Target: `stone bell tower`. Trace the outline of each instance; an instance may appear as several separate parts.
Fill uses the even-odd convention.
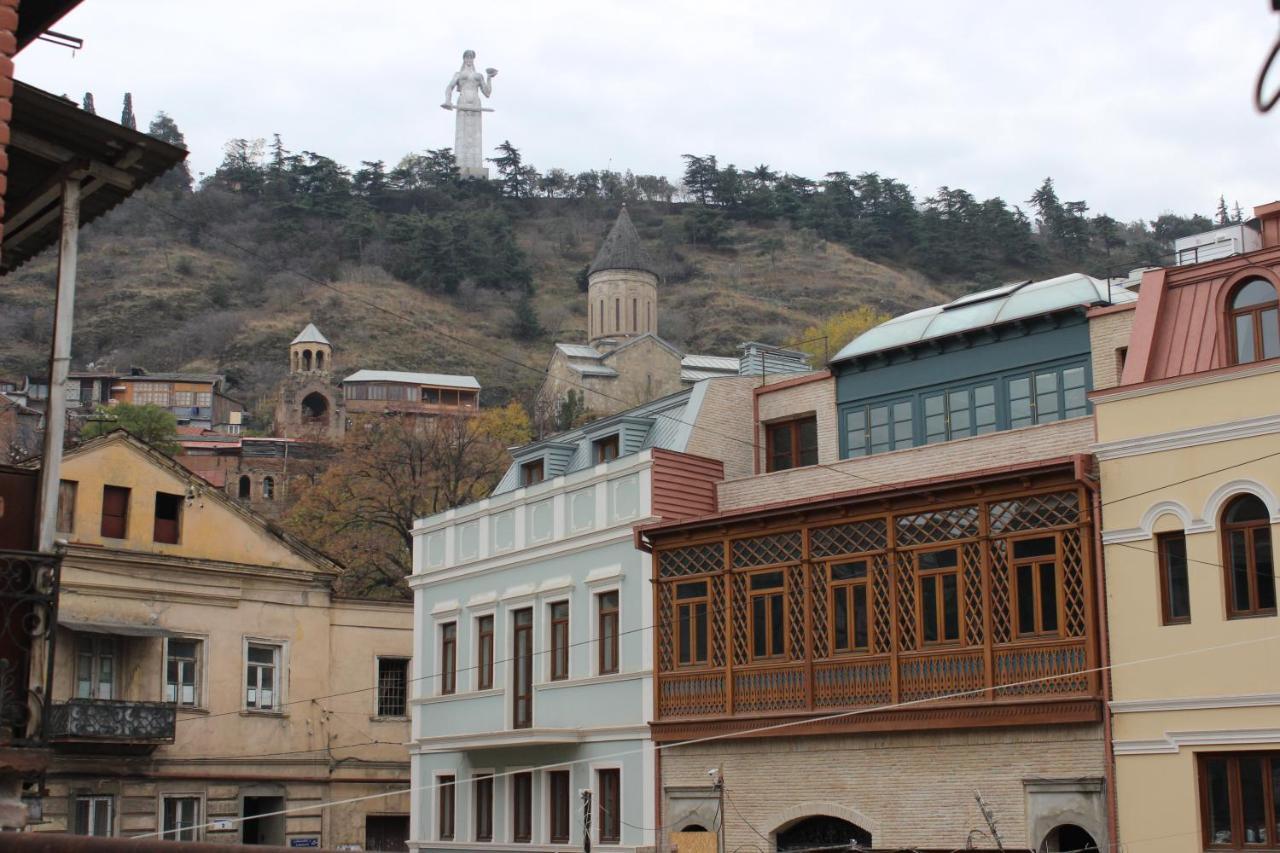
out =
[[[290,343],[290,373],[329,372],[332,368],[332,345],[313,323],[308,323],[304,330]]]
[[[646,253],[624,204],[613,226],[588,270],[588,343],[599,350],[609,349],[624,340],[648,333],[657,334],[657,291],[658,277],[655,266]]]
[[[341,439],[345,431],[345,414],[341,392],[333,377],[333,346],[314,324],[309,323],[289,344],[289,375],[282,384],[275,414],[275,432],[277,436],[315,441],[336,441]]]

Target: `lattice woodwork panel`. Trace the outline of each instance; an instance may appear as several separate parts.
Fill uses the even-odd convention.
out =
[[[658,613],[657,617],[658,631],[658,665],[660,671],[669,671],[674,668],[673,659],[674,652],[673,613],[673,594],[674,584],[668,583],[658,583]]]
[[[952,697],[957,701],[969,701],[984,698],[985,679],[983,654],[981,650],[945,654],[924,654],[899,660],[899,688],[901,701],[919,700],[961,693],[966,695]]]
[[[975,505],[949,508],[896,517],[897,545],[907,546],[949,541],[977,536],[980,531],[980,509]]]
[[[1031,530],[1074,524],[1079,521],[1079,506],[1078,493],[1074,491],[1021,497],[993,503],[989,506],[989,529],[992,534]]]
[[[891,690],[891,672],[889,662],[882,660],[840,660],[814,665],[814,704],[820,708],[870,706],[888,704],[892,701]]]
[[[892,616],[890,594],[891,586],[889,559],[886,554],[880,554],[873,557],[872,604],[874,651],[881,653],[889,653],[892,643]]]
[[[721,571],[723,567],[723,543],[717,542],[666,550],[659,552],[659,577],[679,577],[696,574]]]
[[[806,654],[805,641],[805,574],[802,566],[793,566],[788,572],[786,588],[788,603],[788,633],[789,657],[793,660],[803,660]]]
[[[915,605],[916,593],[914,556],[909,553],[897,553],[897,572],[899,646],[901,650],[911,650],[916,648],[916,620]]]
[[[812,529],[810,533],[810,554],[814,557],[819,557],[868,552],[884,550],[887,546],[887,524],[882,518]]]
[[[723,578],[715,578],[710,580],[710,611],[711,653],[710,662],[712,666],[719,667],[725,666],[727,653],[726,634],[726,611]]]
[[[734,713],[783,711],[803,709],[806,704],[803,667],[789,666],[734,673]]]
[[[814,659],[823,659],[829,656],[830,652],[829,614],[828,610],[829,574],[826,565],[815,565],[812,570],[812,639]]]
[[[993,643],[1008,643],[1012,636],[1012,613],[1011,609],[1008,549],[1007,540],[994,539],[989,542],[990,551],[992,635]]]
[[[984,633],[984,607],[982,583],[981,548],[977,542],[971,542],[964,545],[962,549],[962,563],[964,580],[965,618],[965,640],[968,645],[982,645]]]
[[[802,535],[799,530],[783,533],[732,541],[732,568],[742,568],[769,565],[800,560],[802,556]]]
[[[1062,551],[1063,589],[1066,635],[1072,637],[1083,637],[1086,632],[1086,603],[1084,567],[1080,533],[1078,529],[1069,529],[1062,533]]]
[[[726,713],[725,677],[723,673],[706,673],[693,675],[665,676],[659,679],[659,713],[661,717],[680,717],[718,715]]]
[[[733,634],[733,661],[735,666],[745,665],[749,660],[748,610],[747,579],[745,575],[733,575],[732,580],[733,586],[731,594],[731,614]]]
[[[1075,641],[1051,646],[1015,647],[997,650],[994,657],[995,682],[999,696],[1023,696],[1086,693],[1091,690],[1087,664],[1087,658],[1084,642]]]

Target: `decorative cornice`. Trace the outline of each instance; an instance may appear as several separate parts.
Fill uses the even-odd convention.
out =
[[[1250,365],[1231,366],[1212,371],[1167,379],[1152,380],[1142,384],[1118,386],[1114,388],[1091,392],[1088,396],[1091,402],[1104,403],[1141,397],[1166,392],[1263,375],[1280,371],[1280,360],[1272,359]]]
[[[648,725],[641,724],[629,726],[587,728],[536,728],[509,730],[483,734],[470,734],[419,738],[411,743],[410,754],[424,754],[551,744],[562,745],[647,738],[649,731]]]
[[[621,522],[603,530],[559,540],[545,545],[515,550],[494,558],[411,575],[407,581],[411,589],[423,589],[437,584],[504,570],[512,566],[569,555],[625,541],[631,542],[633,534],[632,525],[649,523],[657,519],[655,515]]]
[[[1212,746],[1259,745],[1280,743],[1280,729],[1232,729],[1224,730],[1186,731],[1166,732],[1164,738],[1157,739],[1114,741],[1113,750],[1115,755],[1176,754],[1184,747]]]
[[[1110,703],[1112,713],[1133,713],[1196,710],[1228,709],[1232,708],[1280,706],[1280,693],[1266,693],[1229,696],[1191,697],[1176,697],[1140,700],[1115,700]]]
[[[1271,415],[1169,432],[1095,444],[1092,449],[1097,459],[1104,461],[1152,453],[1193,447],[1208,444],[1280,433],[1280,414]]]

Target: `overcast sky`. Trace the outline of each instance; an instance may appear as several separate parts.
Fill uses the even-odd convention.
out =
[[[229,138],[283,136],[287,148],[324,153],[353,168],[363,159],[393,163],[409,151],[453,145],[453,114],[442,110],[443,89],[466,47],[478,51],[477,66],[499,68],[485,120],[485,147],[509,138],[537,168],[606,168],[679,177],[684,153],[712,154],[745,168],[759,164],[816,178],[831,170],[874,171],[906,181],[922,197],[943,184],[1021,204],[1045,175],[1053,175],[1064,200],[1080,199],[1121,219],[1152,217],[1163,211],[1211,213],[1220,193],[1248,208],[1280,197],[1280,111],[1261,117],[1251,107],[1255,75],[1280,26],[1265,0],[1074,0],[1070,2],[795,0],[765,3],[747,0],[446,2],[415,0],[266,0],[214,3],[185,0],[87,0],[54,28],[86,40],[80,52],[37,41],[17,58],[18,78],[75,99],[92,90],[99,113],[118,119],[123,91],[131,91],[141,127],[160,109],[173,116],[187,137],[193,173],[213,171]]]

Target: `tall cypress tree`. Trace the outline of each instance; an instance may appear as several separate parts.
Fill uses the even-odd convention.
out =
[[[96,115],[93,94],[90,92],[86,92],[83,96],[82,107],[87,113]]]
[[[131,93],[125,92],[121,117],[121,125],[132,130],[137,130],[137,125],[136,118],[134,114]]]

